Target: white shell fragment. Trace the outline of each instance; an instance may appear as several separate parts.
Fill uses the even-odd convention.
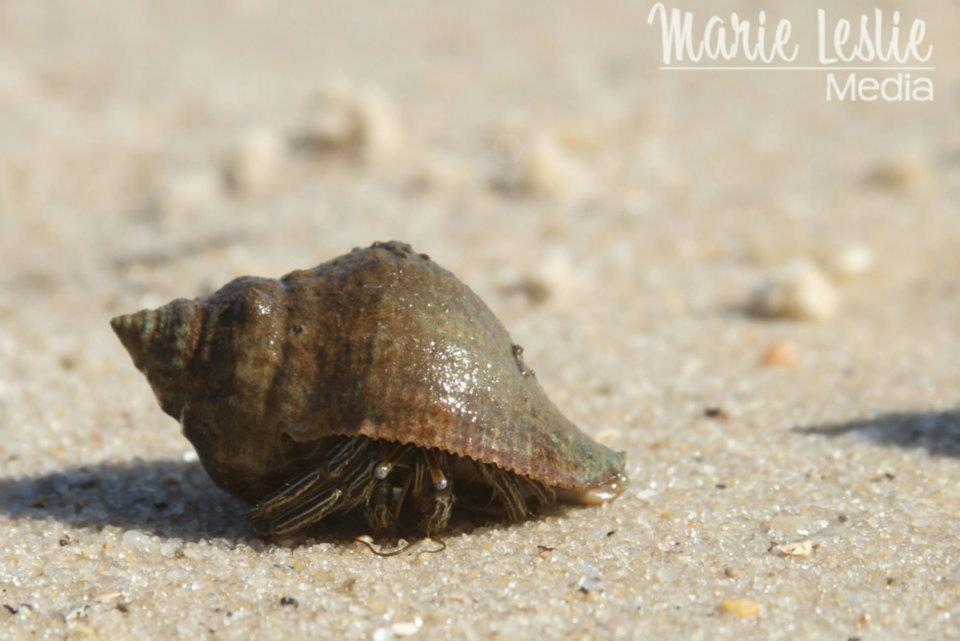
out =
[[[839,297],[833,284],[820,268],[807,260],[799,260],[771,275],[754,290],[749,307],[752,314],[763,317],[796,319],[800,320],[826,320],[834,317],[839,306]]]
[[[827,266],[833,276],[839,279],[846,280],[861,276],[872,270],[875,264],[875,254],[871,248],[862,244],[852,244],[840,249],[830,258]]]
[[[319,155],[330,154],[341,154],[366,162],[376,162],[393,156],[402,148],[403,134],[397,110],[384,92],[370,87],[357,88],[339,84],[326,87],[318,93],[312,101],[294,135],[295,144],[303,151]]]
[[[224,160],[223,167],[225,181],[231,191],[241,196],[261,196],[269,193],[277,186],[283,170],[285,149],[285,141],[279,133],[269,128],[258,128],[249,131],[237,141]]]

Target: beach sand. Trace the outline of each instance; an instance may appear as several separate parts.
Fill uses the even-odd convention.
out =
[[[0,9],[0,575],[0,639],[818,639],[960,638],[960,222],[959,9],[943,1],[910,3],[935,47],[935,102],[826,102],[823,72],[661,72],[658,32],[646,23],[648,2],[334,3],[285,5],[250,0],[234,3],[6,2]],[[602,507],[560,510],[520,524],[465,525],[389,559],[334,535],[278,542],[259,539],[243,517],[246,506],[215,487],[108,327],[113,315],[207,293],[238,275],[280,276],[378,240],[406,240],[467,282],[501,318],[554,402],[588,434],[626,454],[631,485],[619,499]],[[697,18],[736,11],[810,17],[813,7],[749,3],[697,5]],[[843,3],[851,18],[874,5]]]

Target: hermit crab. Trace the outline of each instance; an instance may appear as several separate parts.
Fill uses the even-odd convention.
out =
[[[178,299],[162,307],[117,317],[110,323],[139,370],[145,374],[164,412],[178,420],[211,478],[225,490],[255,505],[248,515],[263,534],[281,536],[301,531],[335,514],[361,514],[376,532],[432,535],[445,529],[454,511],[473,512],[518,521],[557,501],[596,503],[615,497],[624,486],[624,457],[584,435],[551,403],[503,326],[477,295],[450,273],[403,242],[378,242],[307,270],[295,271],[277,280],[242,276],[204,299]]]

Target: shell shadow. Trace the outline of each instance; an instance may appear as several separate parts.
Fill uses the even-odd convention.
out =
[[[112,462],[69,467],[43,475],[0,478],[0,512],[16,519],[52,519],[71,527],[98,530],[111,525],[125,530],[134,529],[192,541],[213,537],[219,537],[238,541],[258,538],[244,516],[246,506],[214,485],[199,463],[168,459],[146,461],[135,459],[125,462]]]
[[[0,478],[0,513],[14,519],[54,520],[69,527],[98,531],[110,525],[125,530],[139,530],[163,537],[192,541],[219,538],[234,542],[267,542],[287,547],[295,547],[315,540],[351,546],[356,536],[369,533],[369,528],[361,519],[349,516],[329,519],[304,535],[280,540],[265,539],[257,533],[244,514],[249,506],[216,487],[200,464],[173,459],[149,460],[134,459],[124,462],[111,462],[69,467],[46,474]],[[465,534],[481,528],[509,528],[511,523],[472,515],[468,517],[455,517],[449,534]],[[571,508],[565,505],[556,505],[544,510],[543,515],[561,515]]]
[[[835,437],[851,433],[858,433],[883,446],[907,448],[924,448],[932,455],[939,456],[960,457],[960,409],[943,411],[900,412],[883,414],[873,418],[855,420],[833,424],[792,428],[795,433]]]

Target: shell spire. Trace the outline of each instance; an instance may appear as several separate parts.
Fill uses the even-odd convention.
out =
[[[194,301],[179,299],[157,309],[141,311],[111,319],[112,328],[132,358],[136,367],[146,375],[164,411],[179,420],[190,378],[187,370],[199,343],[202,330],[202,312],[200,306]]]

